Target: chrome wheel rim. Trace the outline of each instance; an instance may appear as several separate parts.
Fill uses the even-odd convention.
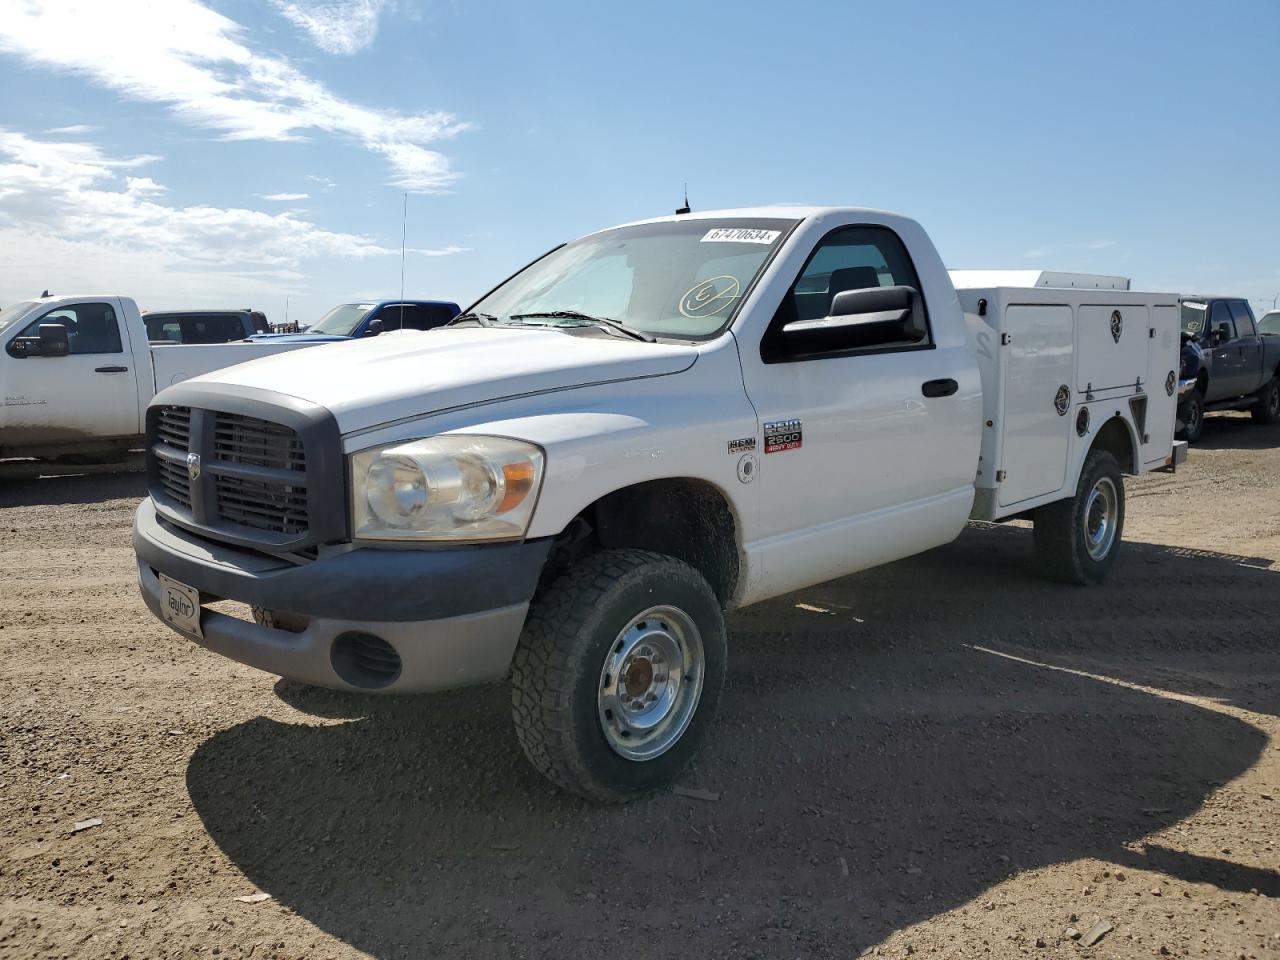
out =
[[[611,749],[627,759],[639,762],[654,759],[673,747],[689,726],[697,707],[703,686],[704,654],[700,633],[690,616],[676,607],[663,605],[650,608],[633,618],[614,640],[602,668],[598,688],[598,712],[602,730]]]
[[[1118,517],[1119,498],[1115,483],[1107,476],[1098,480],[1090,492],[1085,504],[1084,517],[1086,549],[1091,559],[1098,561],[1106,557],[1110,551],[1115,540]]]

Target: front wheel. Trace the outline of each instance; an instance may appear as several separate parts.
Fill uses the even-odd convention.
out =
[[[1182,423],[1178,435],[1189,443],[1193,443],[1199,440],[1203,430],[1204,410],[1204,397],[1197,388],[1192,390],[1177,410],[1177,419]]]
[[[1066,583],[1087,584],[1102,581],[1115,560],[1122,538],[1125,509],[1123,478],[1116,457],[1106,450],[1092,450],[1086,459],[1074,497],[1041,507],[1035,511],[1033,536],[1036,553],[1042,572],[1051,579]]]
[[[1256,396],[1257,400],[1251,411],[1252,419],[1258,423],[1269,425],[1280,421],[1280,378],[1274,377],[1259,390]]]
[[[678,559],[646,551],[625,549],[598,552],[569,567],[532,605],[512,666],[512,708],[518,739],[530,762],[546,777],[566,790],[597,801],[622,802],[672,782],[694,755],[714,716],[724,679],[727,643],[723,617],[714,592],[699,573]]]

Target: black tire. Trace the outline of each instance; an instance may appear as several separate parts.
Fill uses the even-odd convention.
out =
[[[1257,402],[1251,409],[1251,414],[1254,421],[1260,424],[1269,425],[1280,421],[1280,378],[1274,377],[1256,393]]]
[[[1204,416],[1204,397],[1196,387],[1177,408],[1177,417],[1182,425],[1178,432],[1178,437],[1185,440],[1189,443],[1197,442],[1200,438],[1203,430]]]
[[[693,757],[713,719],[724,681],[728,645],[719,601],[705,579],[685,562],[660,554],[631,548],[595,553],[568,567],[533,604],[514,657],[511,676],[513,717],[519,742],[535,769],[565,790],[599,802],[624,802],[671,783]],[[662,754],[643,760],[630,759],[617,752],[606,736],[599,699],[607,660],[620,647],[624,632],[642,614],[660,604],[684,613],[699,635],[702,649],[702,686],[683,731]],[[682,680],[680,690],[693,690],[688,684],[695,671]]]
[[[1035,511],[1033,536],[1038,562],[1044,575],[1059,582],[1078,584],[1096,583],[1103,580],[1114,563],[1122,541],[1125,507],[1123,479],[1118,462],[1112,453],[1104,450],[1092,450],[1086,459],[1074,497],[1041,507]],[[1102,484],[1108,482],[1115,496],[1112,534],[1101,557],[1091,553],[1089,531],[1094,528],[1089,514],[1091,493]]]

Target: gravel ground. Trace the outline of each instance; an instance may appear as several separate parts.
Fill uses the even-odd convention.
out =
[[[528,769],[511,733],[504,687],[393,701],[311,691],[220,659],[158,626],[136,595],[128,526],[143,484],[138,474],[5,482],[0,497],[0,957],[680,957],[1036,956],[1280,958],[1280,432],[1233,416],[1213,418],[1184,470],[1131,482],[1125,550],[1107,585],[1084,590],[1046,583],[1032,572],[1027,528],[975,526],[947,548],[746,610],[731,619],[730,674],[716,737],[682,781],[715,799],[666,793],[624,808],[597,808],[559,794]]]

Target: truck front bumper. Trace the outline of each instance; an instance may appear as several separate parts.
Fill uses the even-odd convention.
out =
[[[214,544],[158,519],[149,498],[136,512],[133,538],[142,597],[153,614],[164,621],[162,574],[199,592],[201,636],[175,631],[223,656],[277,675],[324,687],[363,692],[408,693],[438,690],[500,679],[506,674],[551,543],[547,540],[500,545],[391,550],[356,548],[326,555],[302,564]],[[262,625],[207,608],[204,604],[227,599],[273,611],[299,630]]]
[[[1177,395],[1180,400],[1195,387],[1198,381],[1196,377],[1179,379],[1178,384]]]

